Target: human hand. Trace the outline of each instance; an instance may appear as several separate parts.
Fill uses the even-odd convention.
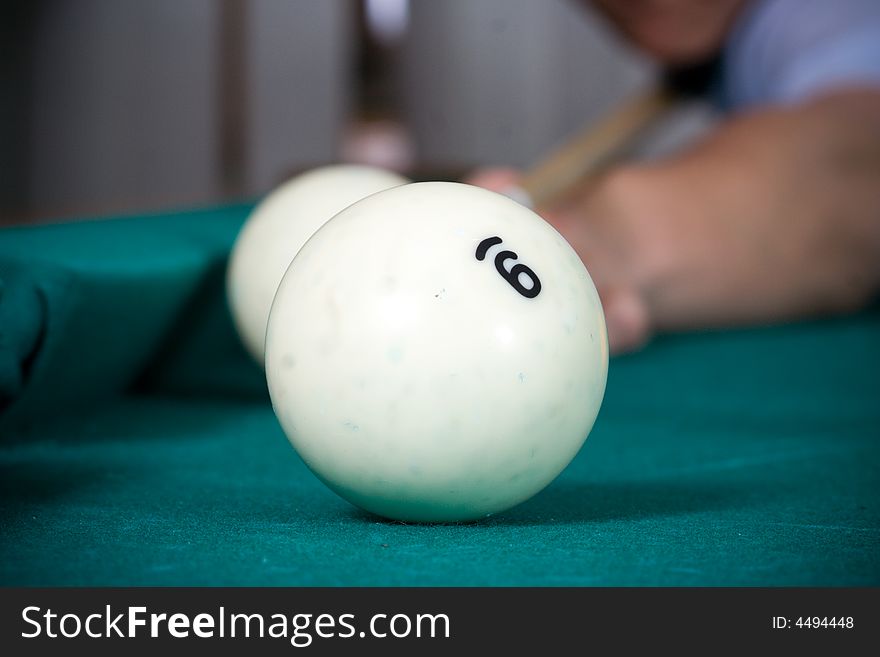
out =
[[[623,221],[612,219],[617,212],[613,207],[602,209],[604,195],[600,192],[587,201],[583,192],[589,193],[590,188],[585,186],[579,196],[550,208],[539,210],[539,214],[563,235],[581,257],[597,287],[602,303],[609,335],[609,345],[612,353],[621,353],[638,349],[648,341],[652,332],[647,306],[641,296],[638,283],[639,269],[631,252],[634,245],[624,232],[636,232]],[[478,170],[466,182],[501,193],[517,186],[523,176],[515,169],[498,167]],[[583,211],[593,216],[590,221],[582,220],[580,216]]]
[[[656,332],[775,323],[813,316],[853,312],[874,300],[880,288],[880,92],[854,89],[793,107],[764,109],[729,121],[702,142],[678,156],[652,164],[620,166],[584,183],[558,204],[538,212],[568,240],[590,271],[602,300],[613,353],[638,349]],[[510,169],[478,172],[470,181],[499,191],[516,182],[518,174]]]

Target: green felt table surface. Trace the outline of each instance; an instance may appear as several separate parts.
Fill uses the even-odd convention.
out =
[[[547,489],[518,507],[482,522],[458,525],[423,525],[388,522],[359,511],[327,490],[299,460],[273,416],[261,370],[247,359],[234,334],[223,295],[223,274],[229,249],[249,206],[0,230],[0,585],[879,585],[880,576],[880,311],[774,327],[697,333],[659,338],[639,354],[611,359],[606,398],[594,430],[572,464]]]

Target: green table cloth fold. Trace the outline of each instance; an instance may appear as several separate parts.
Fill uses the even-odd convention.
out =
[[[59,414],[84,405],[94,405],[136,387],[157,393],[200,395],[266,395],[262,373],[248,361],[233,330],[224,296],[224,273],[230,247],[250,207],[245,205],[216,210],[4,229],[0,235],[0,429],[25,422],[39,414]]]

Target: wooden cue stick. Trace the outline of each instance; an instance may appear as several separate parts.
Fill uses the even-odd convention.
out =
[[[597,172],[626,147],[640,134],[666,113],[675,102],[676,96],[664,87],[657,87],[636,96],[596,123],[592,122],[559,148],[526,173],[517,187],[507,194],[533,208],[545,205],[557,199],[578,182]]]

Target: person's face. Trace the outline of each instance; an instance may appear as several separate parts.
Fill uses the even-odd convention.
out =
[[[596,5],[637,45],[668,64],[687,64],[697,62],[714,54],[722,45],[737,13],[750,0],[593,0]]]

